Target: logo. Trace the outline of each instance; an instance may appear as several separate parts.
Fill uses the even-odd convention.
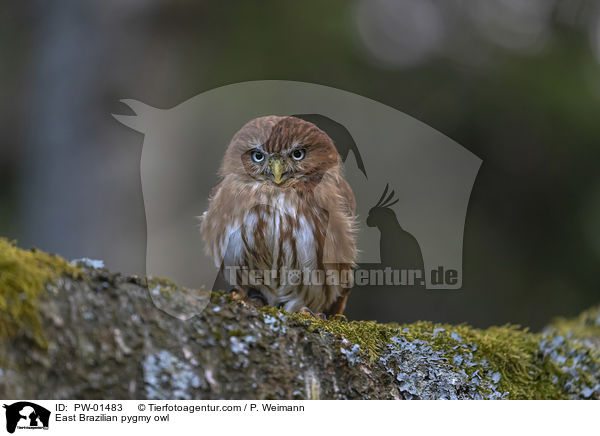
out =
[[[51,412],[45,408],[34,403],[22,401],[7,405],[2,405],[6,410],[6,428],[9,433],[14,433],[16,429],[41,429],[48,430],[49,422]]]

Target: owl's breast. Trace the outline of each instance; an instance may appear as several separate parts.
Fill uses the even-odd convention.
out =
[[[293,269],[302,270],[306,268],[314,269],[317,265],[319,252],[318,235],[315,231],[319,224],[312,215],[308,213],[293,200],[280,195],[251,207],[227,229],[228,239],[227,243],[222,247],[223,253],[222,259],[226,266],[240,266],[263,271],[279,271],[284,268],[288,270]]]
[[[293,203],[280,196],[275,198],[268,204],[259,204],[250,209],[244,218],[242,228],[240,229],[239,242],[242,246],[241,260],[244,265],[266,270],[299,269],[315,267],[317,260],[317,251],[314,220]]]

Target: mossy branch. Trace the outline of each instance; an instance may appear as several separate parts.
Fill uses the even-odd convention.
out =
[[[463,325],[454,326],[423,322],[403,325],[347,320],[343,317],[325,320],[304,315],[286,313],[274,308],[257,309],[232,300],[228,295],[181,288],[166,280],[114,274],[83,263],[75,266],[60,258],[38,251],[24,251],[0,238],[0,394],[6,398],[101,399],[284,398],[423,398],[515,398],[600,398],[600,308],[591,309],[574,320],[558,320],[539,334],[510,325],[482,330]]]

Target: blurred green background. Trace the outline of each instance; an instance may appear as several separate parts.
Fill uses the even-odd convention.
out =
[[[144,272],[145,222],[139,174],[139,162],[143,137],[117,123],[109,114],[126,112],[118,99],[133,98],[167,109],[201,92],[226,84],[259,79],[280,79],[319,83],[369,97],[413,116],[450,137],[484,160],[475,184],[466,221],[464,247],[464,289],[457,291],[397,291],[350,298],[348,313],[350,318],[407,321],[419,319],[470,323],[481,327],[509,322],[539,328],[556,315],[573,315],[600,300],[600,96],[600,3],[588,0],[432,0],[205,2],[176,0],[94,1],[60,0],[3,3],[0,13],[0,236],[16,239],[21,247],[35,246],[71,258],[87,257],[105,259],[111,269],[127,272]]]

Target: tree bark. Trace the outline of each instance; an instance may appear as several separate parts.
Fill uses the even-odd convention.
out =
[[[561,321],[538,335],[510,327],[481,330],[424,323],[402,326],[350,321],[341,318],[325,321],[307,316],[282,312],[274,308],[258,309],[233,300],[230,296],[180,288],[164,280],[147,280],[109,272],[81,263],[81,274],[63,273],[47,282],[39,298],[39,318],[44,339],[40,344],[31,328],[24,328],[2,339],[0,350],[0,396],[5,398],[84,399],[359,399],[600,398],[599,346],[600,310],[591,310],[574,321]]]

